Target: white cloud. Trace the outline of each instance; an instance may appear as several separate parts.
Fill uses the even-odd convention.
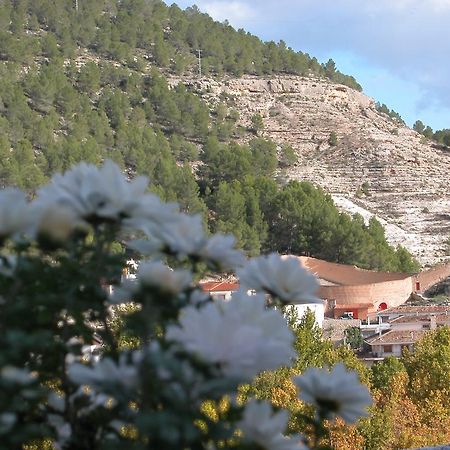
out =
[[[253,0],[236,0],[229,2],[225,0],[197,0],[198,6],[221,22],[227,18],[234,27],[242,27],[265,40],[284,40],[288,45],[297,50],[305,51],[320,59],[344,52],[362,60],[366,60],[373,66],[407,82],[414,83],[424,96],[421,105],[438,106],[450,108],[450,90],[448,86],[450,78],[450,9],[450,0]],[[196,0],[181,0],[182,7],[191,4]]]
[[[257,11],[244,2],[238,1],[225,2],[221,1],[215,1],[202,3],[203,10],[216,20],[222,22],[228,20],[233,26],[241,26],[248,20],[253,18],[257,15]]]

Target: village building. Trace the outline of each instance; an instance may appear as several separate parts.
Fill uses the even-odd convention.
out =
[[[403,316],[398,317],[390,321],[390,325],[391,329],[396,330],[433,330],[439,327],[444,326],[450,326],[450,315],[446,314],[442,314],[436,315]]]
[[[377,312],[386,310],[404,304],[412,294],[420,293],[450,276],[450,263],[443,264],[434,268],[418,273],[381,272],[362,269],[352,265],[334,263],[310,257],[300,256],[298,259],[300,264],[318,277],[320,285],[317,295],[325,301],[325,316],[334,318],[345,317],[365,320],[370,316],[374,317]]]
[[[335,347],[346,344],[346,330],[350,328],[361,328],[361,320],[357,319],[349,319],[343,320],[330,318],[326,318],[323,323],[323,327],[322,329],[324,338],[330,340]]]
[[[444,305],[426,305],[420,306],[403,305],[392,308],[379,312],[378,331],[364,340],[369,349],[369,353],[364,359],[367,364],[384,358],[387,356],[393,356],[400,357],[405,348],[412,352],[417,341],[423,337],[427,331],[431,331],[443,326],[450,326],[450,306]]]
[[[376,358],[383,358],[390,356],[401,357],[404,349],[406,348],[410,351],[413,351],[415,343],[426,333],[426,330],[401,330],[393,329],[379,336],[375,336],[366,340],[367,343],[370,347],[371,354]]]
[[[360,326],[364,337],[368,337],[376,333],[380,334],[387,331],[393,331],[388,323],[397,317],[408,314],[403,304],[413,295],[421,293],[441,281],[450,276],[450,263],[443,264],[434,268],[418,273],[381,272],[363,269],[350,265],[334,263],[310,257],[285,255],[289,257],[297,258],[302,267],[317,276],[319,282],[318,297],[322,299],[324,303],[298,304],[293,303],[301,318],[308,308],[314,313],[317,323],[322,327],[325,318],[333,318],[358,319],[364,321]],[[239,290],[239,282],[235,279],[218,281],[205,281],[200,283],[202,290],[218,300],[229,300],[233,292]],[[434,313],[447,311],[450,318],[450,307],[444,307],[436,306]],[[403,329],[419,331],[419,328],[411,327],[405,325]],[[409,342],[400,342],[399,345],[413,345]],[[417,314],[418,309],[413,309],[411,314]],[[426,314],[432,314],[432,310],[427,310]]]
[[[447,316],[450,321],[450,305],[401,305],[401,306],[390,308],[386,310],[378,312],[377,316],[379,317],[381,322],[385,323],[387,322],[391,322],[395,319],[401,317],[405,318],[402,320],[408,320],[408,318],[420,317],[437,316]]]
[[[199,283],[202,290],[210,295],[213,299],[218,300],[230,300],[233,293],[239,289],[239,283],[236,281],[204,281]]]
[[[214,300],[224,300],[226,301],[231,299],[233,293],[239,289],[239,282],[235,280],[233,281],[206,281],[200,282],[200,286],[204,293],[208,293]],[[319,327],[322,327],[324,319],[325,307],[324,301],[320,303],[295,304],[291,305],[295,308],[299,318],[303,317],[308,309],[314,314],[315,320]]]

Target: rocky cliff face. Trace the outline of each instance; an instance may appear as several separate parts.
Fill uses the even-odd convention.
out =
[[[446,241],[450,234],[450,189],[448,179],[450,168],[450,149],[439,148],[412,130],[395,122],[386,115],[377,111],[374,100],[345,86],[333,84],[322,80],[290,76],[269,78],[246,77],[219,82],[208,80],[183,80],[187,85],[201,93],[205,100],[214,102],[223,91],[230,96],[241,115],[242,124],[247,125],[252,115],[259,112],[265,121],[263,134],[280,143],[289,143],[297,152],[299,159],[295,167],[290,168],[285,175],[287,179],[308,180],[321,187],[332,195],[336,203],[343,211],[360,213],[367,219],[375,214],[385,226],[388,239],[392,244],[403,244],[425,265],[436,263],[446,257]],[[328,141],[332,132],[337,134],[337,145],[331,146]]]

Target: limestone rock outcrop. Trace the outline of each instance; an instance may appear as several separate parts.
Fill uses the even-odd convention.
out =
[[[281,144],[290,144],[298,154],[298,163],[283,175],[288,179],[309,180],[331,194],[340,208],[347,211],[360,213],[367,219],[375,214],[385,226],[387,238],[391,243],[405,245],[424,265],[433,264],[446,258],[447,246],[445,242],[450,234],[450,185],[447,177],[450,172],[450,149],[436,145],[419,134],[377,111],[374,99],[345,86],[331,83],[326,80],[294,76],[260,77],[248,77],[220,81],[195,79],[182,80],[189,88],[200,93],[205,100],[211,103],[217,102],[221,94],[226,93],[240,114],[242,126],[248,125],[253,114],[258,113],[264,118],[264,134]],[[332,131],[337,135],[337,145],[331,146],[328,141]]]

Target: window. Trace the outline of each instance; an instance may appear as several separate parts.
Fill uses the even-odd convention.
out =
[[[384,353],[392,353],[392,345],[384,345],[383,348]]]

